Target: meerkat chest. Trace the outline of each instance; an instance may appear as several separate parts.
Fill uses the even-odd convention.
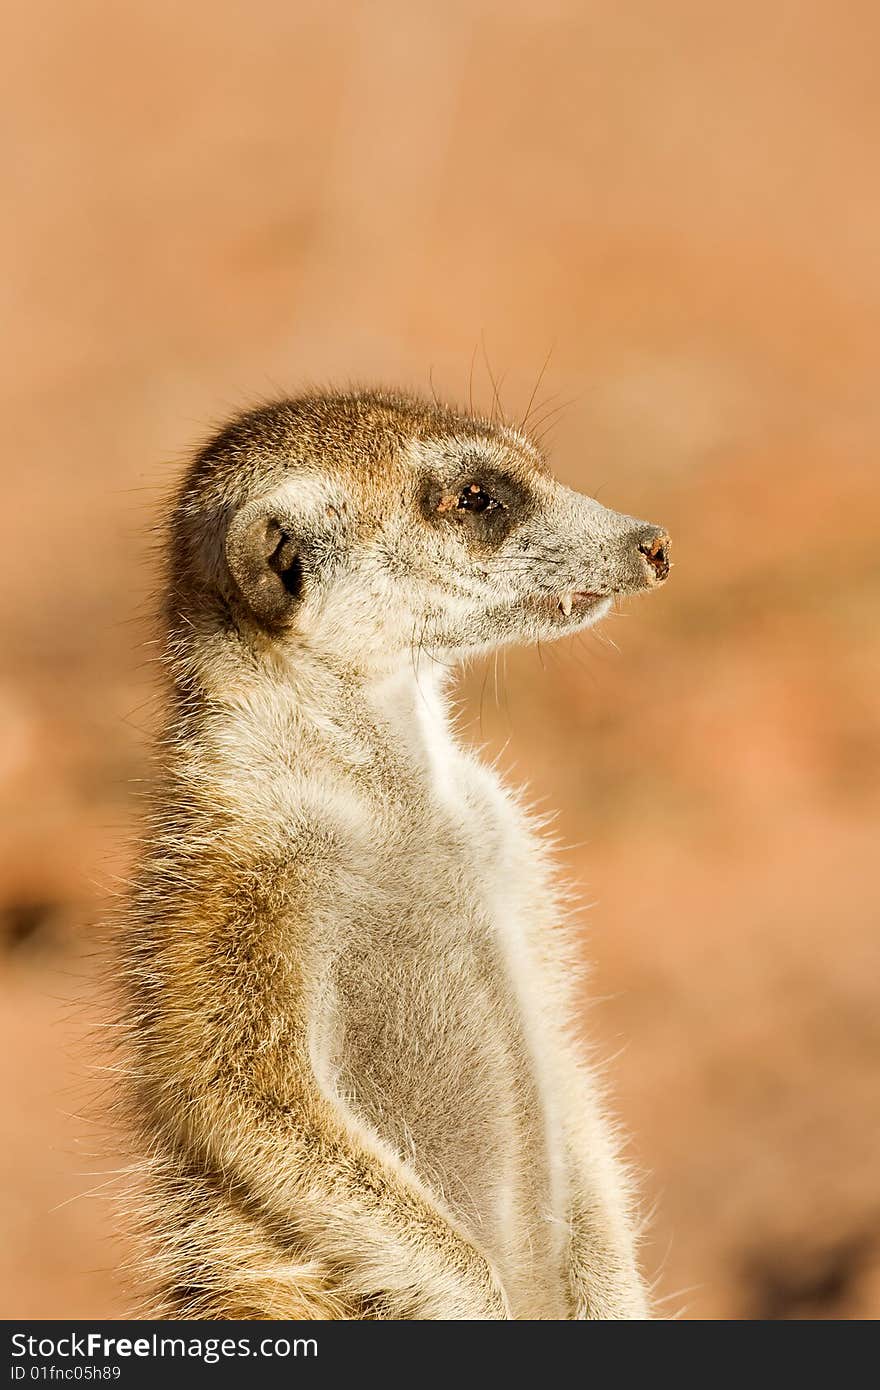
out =
[[[332,1064],[337,1092],[437,1191],[515,1280],[548,1285],[548,1308],[554,1306],[553,1271],[559,1267],[558,1232],[562,1205],[559,1130],[540,1019],[541,971],[528,946],[543,907],[540,851],[493,778],[462,758],[439,787],[414,785],[374,843],[361,888],[356,922],[333,970],[337,1008]]]

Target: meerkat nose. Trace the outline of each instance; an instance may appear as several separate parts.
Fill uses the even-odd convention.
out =
[[[648,571],[648,576],[650,584],[657,584],[665,581],[670,571],[669,550],[669,537],[664,531],[651,527],[638,533],[635,539]]]

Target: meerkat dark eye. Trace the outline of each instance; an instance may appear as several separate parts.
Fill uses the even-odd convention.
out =
[[[491,512],[503,508],[504,504],[490,494],[478,484],[473,483],[460,494],[457,504],[458,509],[479,513]]]

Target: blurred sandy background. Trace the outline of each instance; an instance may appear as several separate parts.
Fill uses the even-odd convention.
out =
[[[115,1315],[126,1305],[112,1270],[120,1248],[102,1195],[84,1197],[113,1159],[95,1160],[101,1044],[81,1035],[95,1009],[89,943],[127,859],[152,722],[151,528],[186,451],[214,421],[257,397],[348,378],[405,384],[466,400],[472,355],[477,400],[491,402],[481,337],[510,415],[523,411],[547,351],[554,350],[538,392],[558,473],[611,505],[664,523],[674,535],[676,569],[664,593],[636,603],[593,635],[467,677],[465,724],[560,814],[567,866],[584,887],[586,948],[595,962],[589,1019],[655,1213],[644,1256],[668,1309],[692,1317],[863,1317],[880,1315],[878,813],[880,190],[880,9],[874,4],[573,0],[250,4],[19,0],[7,7],[2,59],[3,482],[0,603],[0,922],[0,1309],[7,1316]]]

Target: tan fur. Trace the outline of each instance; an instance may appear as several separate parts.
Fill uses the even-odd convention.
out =
[[[291,400],[241,417],[207,446],[187,473],[171,520],[166,611],[171,698],[165,765],[120,951],[135,1121],[148,1155],[145,1277],[157,1289],[152,1309],[173,1317],[368,1318],[643,1317],[648,1306],[634,1260],[631,1203],[591,1074],[571,1038],[573,971],[564,926],[567,911],[539,827],[492,772],[455,740],[445,694],[451,664],[502,642],[553,638],[601,617],[613,595],[660,583],[668,568],[663,534],[557,485],[534,446],[518,432],[400,396],[358,392]]]

